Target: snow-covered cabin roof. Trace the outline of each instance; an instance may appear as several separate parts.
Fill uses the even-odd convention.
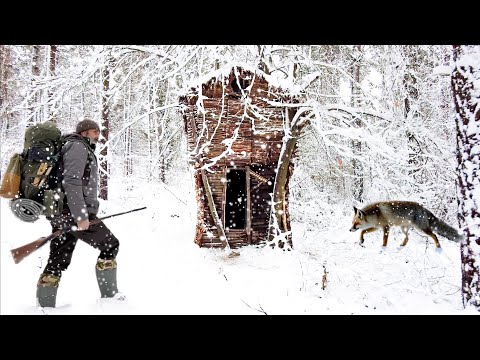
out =
[[[200,98],[220,98],[224,96],[242,97],[244,95],[260,100],[268,102],[275,102],[280,101],[295,102],[294,99],[299,92],[297,87],[286,81],[267,74],[261,70],[244,63],[238,63],[234,64],[228,64],[216,70],[210,72],[188,83],[184,90],[180,95],[180,99],[190,104]]]

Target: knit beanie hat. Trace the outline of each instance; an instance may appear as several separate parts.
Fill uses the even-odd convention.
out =
[[[85,119],[79,122],[76,127],[76,133],[79,134],[84,131],[87,131],[91,129],[98,129],[96,130],[100,131],[99,125],[94,121],[90,119],[86,118]]]

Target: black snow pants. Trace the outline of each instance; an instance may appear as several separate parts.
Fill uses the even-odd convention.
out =
[[[89,226],[88,230],[80,231],[72,231],[65,233],[51,241],[49,259],[43,273],[48,273],[60,277],[70,264],[77,240],[82,240],[91,246],[100,250],[99,259],[115,259],[119,250],[119,241],[111,232],[101,220],[100,222]],[[65,214],[52,220],[51,219],[52,231],[56,231],[62,228],[69,229],[76,224],[70,214]],[[89,214],[89,220],[91,221],[97,218],[96,215]]]

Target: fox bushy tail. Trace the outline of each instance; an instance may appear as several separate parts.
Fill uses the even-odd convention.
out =
[[[431,216],[430,221],[430,225],[433,231],[436,232],[440,235],[447,238],[448,239],[457,242],[461,241],[463,239],[463,235],[459,234],[458,231],[441,220],[434,216]]]

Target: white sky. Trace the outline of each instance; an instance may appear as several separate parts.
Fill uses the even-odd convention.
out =
[[[394,230],[386,250],[381,252],[381,233],[366,234],[365,248],[358,247],[359,232],[350,233],[351,218],[340,215],[343,209],[332,208],[338,213],[338,222],[329,229],[306,230],[305,224],[292,222],[295,249],[289,252],[251,246],[238,249],[240,256],[229,259],[224,251],[200,248],[194,242],[196,208],[191,179],[188,174],[168,191],[163,187],[139,186],[137,192],[120,192],[120,184],[111,183],[110,193],[112,200],[101,203],[101,212],[105,215],[145,206],[146,210],[106,220],[107,225],[121,242],[118,258],[118,275],[119,289],[129,298],[126,304],[100,304],[94,269],[98,251],[81,242],[77,244],[70,267],[64,272],[57,296],[57,309],[47,312],[52,314],[264,314],[337,314],[479,314],[473,310],[463,310],[460,289],[461,279],[459,245],[440,237],[443,252],[437,252],[432,241],[412,231],[408,245],[399,251],[398,246],[403,238],[399,230]],[[48,257],[48,244],[16,265],[10,255],[10,249],[23,245],[51,232],[49,223],[43,218],[34,223],[23,223],[12,214],[5,199],[1,199],[1,314],[44,314],[42,310],[35,306],[36,283]],[[328,273],[326,289],[321,289],[324,264]],[[187,203],[188,207],[176,199],[171,192]]]

